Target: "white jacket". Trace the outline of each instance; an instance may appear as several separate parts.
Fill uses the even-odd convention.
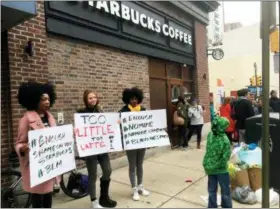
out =
[[[204,112],[202,107],[203,106],[199,105],[196,107],[190,107],[188,110],[188,115],[190,119],[190,124],[193,125],[200,125],[204,124],[203,112]]]

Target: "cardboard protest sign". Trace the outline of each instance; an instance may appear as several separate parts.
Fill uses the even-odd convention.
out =
[[[29,143],[29,150],[30,172],[31,188],[53,178],[76,168],[74,148],[73,129],[73,125],[63,125],[65,126],[60,126],[42,129],[29,131],[28,133]]]
[[[125,112],[121,114],[122,134],[123,132],[124,148],[126,150],[131,150],[135,149],[153,147],[170,145],[169,137],[165,130],[167,126],[166,115],[166,110],[150,110],[152,111],[130,112]]]
[[[119,113],[77,113],[74,115],[75,125],[75,136],[78,152],[80,157],[95,155],[111,152],[121,151],[123,150],[122,145],[120,128],[119,119]]]

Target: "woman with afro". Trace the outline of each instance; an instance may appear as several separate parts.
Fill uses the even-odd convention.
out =
[[[139,194],[143,195],[144,196],[149,196],[149,191],[145,190],[142,184],[143,176],[143,163],[146,149],[144,147],[143,149],[127,150],[126,153],[128,158],[129,164],[129,176],[132,188],[133,188],[132,195],[132,199],[136,201],[140,200]],[[133,87],[133,88],[124,90],[123,93],[122,99],[125,104],[125,106],[119,111],[122,112],[133,112],[143,111],[147,110],[143,107],[141,105],[144,96],[142,90],[138,89],[137,87]],[[137,176],[137,183],[136,180],[136,174]],[[137,175],[136,173],[137,170]]]
[[[109,191],[111,171],[110,159],[108,153],[103,153],[105,154],[94,155],[86,157],[86,164],[88,172],[89,180],[89,186],[88,184],[90,198],[92,203],[92,208],[100,208],[104,207],[109,208],[113,208],[117,206],[117,202],[109,198]],[[97,95],[94,91],[90,90],[84,90],[83,101],[86,108],[78,110],[78,113],[98,113],[102,112]],[[96,195],[97,168],[98,162],[102,170],[102,176],[100,179],[100,197],[98,202]]]
[[[20,85],[18,93],[18,99],[19,103],[27,110],[24,115],[19,122],[18,135],[17,139],[15,143],[15,150],[19,158],[23,189],[28,192],[32,194],[32,208],[52,208],[52,194],[54,186],[59,185],[60,177],[55,178],[47,181],[31,188],[30,185],[30,175],[29,158],[28,135],[29,130],[35,130],[56,126],[56,123],[54,118],[49,111],[56,99],[56,95],[54,86],[50,83],[43,84],[35,82],[27,82]]]

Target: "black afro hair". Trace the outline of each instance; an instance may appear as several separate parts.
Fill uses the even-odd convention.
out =
[[[56,94],[54,85],[50,82],[46,83],[40,83],[32,81],[28,81],[30,82],[25,82],[20,85],[18,93],[18,101],[20,105],[21,105],[28,110],[37,110],[42,95],[44,94],[48,94],[50,98],[50,106],[52,106],[55,102],[56,98]]]
[[[124,89],[122,96],[122,100],[125,104],[129,104],[130,100],[133,98],[137,98],[139,104],[141,104],[144,98],[143,91],[140,89],[136,87],[134,87],[130,89],[128,88]]]

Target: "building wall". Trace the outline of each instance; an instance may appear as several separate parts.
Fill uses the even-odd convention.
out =
[[[9,142],[12,146],[16,139],[19,119],[22,117],[25,110],[18,105],[17,96],[18,88],[21,82],[25,82],[32,79],[40,82],[53,81],[56,85],[58,96],[58,100],[51,111],[57,119],[57,112],[64,112],[64,124],[73,123],[73,113],[79,108],[83,106],[82,101],[83,91],[88,88],[95,89],[100,97],[101,103],[105,111],[116,111],[120,109],[122,105],[121,96],[122,90],[127,87],[131,87],[137,85],[144,90],[145,98],[143,105],[150,109],[150,103],[149,81],[148,68],[148,57],[126,52],[108,47],[60,37],[46,34],[44,3],[40,0],[37,4],[37,16],[11,29],[8,33],[9,63],[10,75],[5,77],[10,84],[2,82],[1,87],[2,92],[6,89],[10,88],[9,92],[11,98],[6,100],[11,102],[11,115],[7,106],[4,102],[3,93],[1,104],[2,121],[1,128],[1,151],[2,165],[7,165],[7,159],[9,147]],[[205,49],[207,39],[206,34],[206,26],[196,21],[195,26],[196,42],[195,46],[197,59],[196,60],[196,86],[198,98],[202,104],[206,107],[207,113],[205,117],[205,122],[209,122],[209,98],[208,72],[207,57]],[[24,48],[30,39],[33,43],[34,56],[30,57],[25,55]],[[8,124],[7,120],[8,116],[11,118],[12,125],[11,138],[8,137]],[[204,73],[208,74],[206,81],[202,78]],[[118,153],[111,156],[117,157]]]
[[[217,93],[217,79],[223,80],[226,97],[230,95],[230,91],[238,90],[239,89],[244,88],[250,84],[250,77],[254,76],[254,62],[256,62],[258,70],[258,75],[261,75],[262,71],[262,52],[261,41],[259,33],[260,32],[259,24],[253,25],[240,28],[224,33],[223,45],[219,47],[223,49],[225,54],[223,59],[219,61],[213,60],[211,56],[208,57],[209,62],[210,80],[210,91],[214,93],[214,101]],[[271,52],[270,59],[270,89],[279,89],[279,83],[278,74],[274,74],[273,57]]]
[[[1,168],[4,168],[8,166],[8,160],[7,155],[9,151],[10,146],[9,145],[9,140],[11,132],[10,128],[9,117],[10,98],[9,79],[9,73],[8,54],[7,33],[5,32],[1,34]]]
[[[48,57],[48,68],[50,76],[50,80],[55,82],[56,86],[58,99],[52,110],[56,117],[56,112],[63,112],[64,116],[64,124],[73,123],[73,114],[79,108],[83,108],[83,93],[85,89],[91,89],[97,92],[103,110],[107,112],[118,112],[123,105],[122,98],[122,92],[124,88],[135,86],[135,85],[143,89],[145,96],[143,104],[146,108],[150,109],[149,79],[148,70],[148,59],[147,57],[125,52],[120,50],[70,39],[56,37],[50,35],[47,40]],[[123,153],[113,153],[111,157],[116,157]]]
[[[206,49],[207,39],[206,30],[206,26],[197,21],[195,23],[195,34],[196,40],[195,44],[196,58],[196,88],[198,99],[201,105],[205,107],[206,112],[204,115],[204,122],[206,123],[210,122],[210,111],[209,90],[209,76],[208,65]],[[206,79],[203,78],[205,73]]]

